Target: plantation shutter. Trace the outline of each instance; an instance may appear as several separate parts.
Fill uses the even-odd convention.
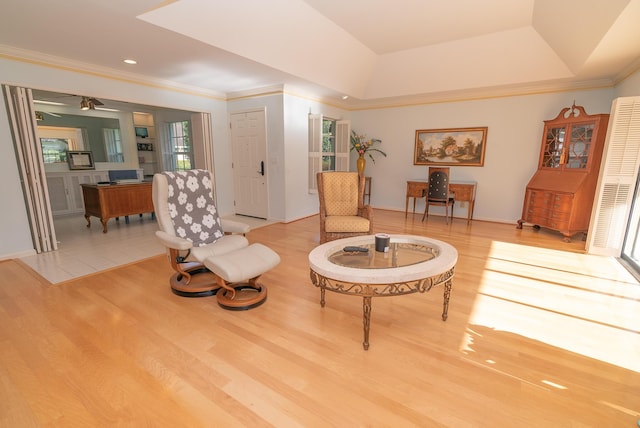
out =
[[[309,193],[317,193],[317,189],[316,174],[322,170],[322,115],[317,115],[309,114],[309,121],[308,128],[309,135],[308,142],[309,146],[308,163],[308,181]]]
[[[611,118],[606,138],[603,157],[596,191],[595,202],[591,218],[586,249],[588,253],[593,254],[619,257],[621,253],[633,198],[636,181],[640,164],[640,97],[625,97],[614,100],[611,112]]]
[[[316,173],[323,171],[323,154],[328,156],[334,154],[335,156],[335,171],[349,171],[350,131],[350,121],[336,121],[335,142],[335,152],[331,153],[323,153],[323,115],[319,114],[309,114],[309,138],[308,173],[309,193],[317,193]]]
[[[349,162],[350,140],[350,121],[336,121],[336,145],[335,149],[336,163],[335,162],[336,171],[349,171]]]

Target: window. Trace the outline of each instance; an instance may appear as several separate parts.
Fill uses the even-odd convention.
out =
[[[640,196],[638,192],[640,183],[640,176],[637,176],[636,181],[634,196],[632,200],[631,213],[629,217],[627,230],[621,255],[622,259],[626,261],[634,271],[636,275],[640,275]]]
[[[335,136],[336,132],[336,120],[327,118],[322,118],[322,171],[335,171],[336,150],[335,146],[336,146]]]
[[[69,140],[61,138],[40,138],[44,163],[56,163],[67,162],[67,151],[69,150],[70,142]]]
[[[84,141],[86,141],[86,129],[82,128],[59,127],[53,126],[38,126],[37,131],[41,145],[43,159],[44,163],[67,163],[67,150],[84,150]]]
[[[124,157],[122,148],[122,144],[120,134],[120,129],[116,128],[103,128],[104,143],[108,162],[124,162]]]
[[[177,171],[190,170],[194,164],[193,159],[193,149],[190,136],[190,125],[189,121],[179,121],[177,122],[171,122],[167,124],[168,128],[168,141],[164,155],[165,159],[165,166],[167,170]]]
[[[310,193],[317,193],[316,173],[322,171],[349,171],[349,145],[350,123],[347,121],[343,121],[324,117],[321,115],[309,115],[309,175],[308,180]]]

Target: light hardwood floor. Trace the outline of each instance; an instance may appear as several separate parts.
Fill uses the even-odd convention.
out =
[[[216,305],[215,297],[188,299],[171,294],[168,284],[170,269],[164,255],[53,285],[19,261],[0,262],[0,426],[110,427],[115,426],[203,427],[265,426],[290,427],[422,426],[431,427],[633,427],[640,417],[640,287],[637,281],[614,259],[584,255],[584,242],[564,243],[556,233],[511,225],[456,219],[448,226],[435,215],[423,224],[418,215],[405,221],[404,213],[375,210],[375,232],[419,234],[446,241],[457,247],[459,254],[447,322],[441,321],[442,288],[423,294],[373,299],[370,350],[362,350],[362,299],[327,292],[326,308],[319,307],[319,291],[309,282],[308,252],[318,244],[317,216],[286,224],[272,224],[249,232],[249,241],[265,243],[281,255],[282,263],[261,278],[270,291],[267,303],[247,312],[225,311]]]

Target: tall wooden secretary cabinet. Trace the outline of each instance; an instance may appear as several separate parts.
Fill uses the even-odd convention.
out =
[[[521,229],[524,223],[532,223],[535,228],[544,227],[561,232],[567,242],[578,232],[586,233],[588,229],[605,139],[609,116],[605,114],[588,115],[583,107],[574,105],[563,109],[556,118],[545,122],[538,169],[527,185],[521,219],[517,223],[517,228]]]

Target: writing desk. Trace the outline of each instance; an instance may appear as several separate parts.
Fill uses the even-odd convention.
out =
[[[365,177],[365,186],[363,200],[363,204],[365,199],[368,199],[366,204],[370,204],[371,190],[371,178],[372,177],[369,176]]]
[[[107,233],[107,223],[110,218],[114,218],[136,214],[147,213],[153,213],[154,209],[152,199],[152,182],[142,182],[140,183],[103,185],[89,184],[81,184],[83,193],[85,212],[84,216],[87,222],[87,227],[91,226],[90,217],[92,216],[99,217],[103,226],[103,233]]]
[[[477,184],[475,181],[450,181],[449,186],[450,192],[455,193],[454,197],[455,201],[463,202],[468,202],[467,213],[467,223],[469,224],[472,219],[475,201],[475,196]],[[415,214],[416,198],[425,198],[428,191],[428,179],[416,179],[407,181],[405,212],[405,218],[407,217],[408,213],[409,198],[414,198],[413,203],[413,214]]]

